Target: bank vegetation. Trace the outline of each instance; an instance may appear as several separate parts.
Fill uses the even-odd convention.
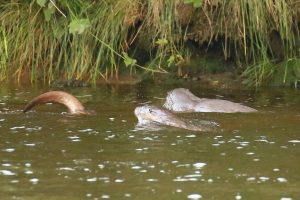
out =
[[[61,78],[83,80],[95,83],[100,79],[108,80],[112,78],[116,79],[123,74],[133,75],[137,73],[164,74],[171,72],[181,76],[189,72],[189,64],[191,59],[198,56],[204,56],[209,51],[221,56],[224,62],[232,62],[234,66],[234,71],[242,77],[246,85],[259,86],[271,80],[276,79],[283,83],[290,81],[295,82],[300,79],[299,38],[300,2],[296,0],[161,0],[38,0],[2,0],[0,4],[0,80],[7,80],[15,76],[15,80],[28,79],[32,82],[40,80],[48,82]],[[199,64],[198,71],[203,73],[205,66]]]

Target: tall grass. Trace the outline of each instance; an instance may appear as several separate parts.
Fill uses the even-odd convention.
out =
[[[31,82],[41,80],[48,82],[58,78],[73,79],[82,79],[95,82],[100,78],[117,78],[121,71],[134,71],[134,66],[149,72],[165,72],[175,67],[179,69],[177,74],[181,73],[181,67],[188,62],[190,53],[185,44],[186,39],[197,41],[201,44],[205,42],[210,45],[216,40],[222,40],[224,58],[234,57],[246,66],[243,75],[248,78],[248,84],[258,86],[274,75],[276,69],[272,66],[278,55],[278,48],[274,48],[271,38],[272,32],[278,35],[279,46],[285,60],[296,59],[299,55],[299,32],[297,22],[297,1],[291,0],[267,0],[263,1],[259,0],[196,0],[192,1],[180,0],[109,0],[102,1],[82,0],[69,1],[65,0],[49,1],[18,1],[3,0],[0,6],[0,79],[5,79],[8,75],[15,74],[20,79],[28,76]],[[178,15],[182,14],[177,6],[189,1],[194,8],[188,24],[182,25],[178,19]],[[151,61],[140,67],[136,62],[132,48],[139,46],[148,52]],[[294,70],[294,67],[286,67],[287,70]]]
[[[56,11],[48,22],[46,21],[43,12],[43,8],[38,5],[34,2],[28,3],[13,3],[9,2],[2,4],[0,18],[2,22],[3,30],[8,33],[6,41],[8,45],[10,72],[16,74],[19,78],[25,74],[29,74],[32,82],[39,79],[46,81],[50,81],[58,77],[85,79],[95,81],[99,76],[106,77],[118,74],[118,60],[115,53],[110,50],[122,51],[122,44],[126,39],[128,30],[123,25],[123,18],[129,1],[119,1],[115,4],[114,1],[101,1],[96,3],[81,1],[63,1],[58,5],[68,17],[66,18],[61,15]],[[90,23],[90,27],[81,34],[70,34],[68,26],[73,19],[87,19]],[[111,49],[104,46],[92,37],[92,33],[109,45]]]
[[[274,55],[278,54],[278,48],[272,47],[272,41],[270,41],[270,37],[273,31],[279,34],[278,42],[283,46],[282,52],[284,59],[288,59],[292,57],[299,56],[299,47],[296,41],[299,36],[298,26],[296,21],[297,15],[294,5],[295,2],[291,0],[277,0],[279,1],[267,0],[263,1],[259,0],[253,0],[249,1],[245,0],[230,1],[224,0],[219,0],[215,1],[205,1],[204,8],[205,15],[209,18],[209,21],[213,22],[210,28],[211,32],[209,36],[211,40],[220,37],[224,37],[224,58],[234,56],[238,59],[242,59],[242,63],[248,66],[243,75],[249,78],[247,82],[251,85],[259,86],[274,73],[273,60],[277,58]],[[234,49],[234,55],[232,55],[232,49]]]
[[[2,29],[0,29],[0,47],[0,81],[4,80],[7,76],[7,68],[8,50],[8,46],[7,42],[6,31]]]
[[[150,49],[154,49],[156,50],[152,56],[153,61],[151,66],[162,68],[167,68],[167,66],[176,66],[181,64],[189,56],[188,52],[184,50],[183,38],[185,33],[182,30],[180,26],[175,19],[176,19],[176,6],[178,2],[171,0],[149,0],[148,3],[146,14],[144,22],[144,27],[141,32],[141,38],[151,35],[149,43],[150,45]]]
[[[173,19],[175,2],[171,0],[165,1],[150,0],[146,6],[143,0],[127,0],[85,1],[81,0],[73,1],[66,1],[60,0],[53,6],[50,1],[43,6],[38,5],[37,1],[7,1],[0,5],[0,17],[3,33],[9,33],[6,38],[2,38],[1,45],[1,51],[7,50],[10,54],[6,57],[1,56],[1,63],[5,66],[9,65],[10,73],[16,74],[19,79],[28,76],[31,82],[38,80],[42,80],[50,82],[58,77],[84,79],[95,82],[100,77],[105,79],[112,78],[117,78],[120,70],[120,66],[124,66],[122,53],[127,52],[131,44],[135,42],[137,35],[141,33],[151,40],[149,49],[158,49],[152,57],[156,62],[152,62],[149,66],[143,67],[137,64],[135,65],[151,72],[165,72],[161,64],[165,57],[175,53],[180,54],[174,42],[174,31],[178,32]],[[76,34],[70,33],[70,25],[72,21],[86,20],[89,24],[81,34]],[[145,19],[140,26],[135,27],[135,25],[142,15]],[[160,44],[156,42],[163,39],[168,42],[165,44]],[[9,44],[9,49],[4,48],[3,44]],[[51,12],[48,12],[50,7],[52,7]],[[128,35],[129,32],[135,35]],[[5,71],[1,69],[1,73]]]

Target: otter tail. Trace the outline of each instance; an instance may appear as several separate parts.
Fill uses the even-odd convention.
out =
[[[77,98],[70,94],[62,91],[49,91],[51,92],[47,92],[40,95],[31,100],[25,107],[23,111],[24,113],[28,111],[34,107],[39,104],[50,103],[58,103],[63,105],[67,107],[70,114],[84,114],[85,112],[85,110],[83,106],[79,100]]]

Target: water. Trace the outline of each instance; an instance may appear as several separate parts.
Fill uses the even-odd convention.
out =
[[[125,86],[103,86],[96,88],[64,88],[80,99],[88,110],[94,110],[96,114],[89,116],[70,116],[61,113],[67,109],[59,105],[43,105],[26,114],[20,112],[28,100],[50,89],[47,88],[11,86],[2,86],[0,93],[0,191],[1,199],[142,199],[231,199],[235,200],[246,199],[295,200],[300,198],[300,95],[300,91],[289,89],[265,89],[260,92],[207,89],[196,86],[187,86],[197,95],[202,97],[221,98],[243,103],[259,110],[259,113],[239,114],[198,113],[190,114],[181,114],[180,117],[193,120],[204,120],[218,123],[219,127],[215,133],[202,133],[167,127],[155,131],[139,130],[134,129],[137,121],[133,113],[134,107],[145,102],[161,105],[167,91],[179,86],[170,85],[165,87],[149,85]]]

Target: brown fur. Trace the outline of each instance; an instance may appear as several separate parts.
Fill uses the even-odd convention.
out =
[[[85,108],[84,107],[78,99],[72,95],[66,92],[60,91],[49,91],[51,92],[47,92],[40,95],[31,100],[25,107],[23,111],[24,113],[28,111],[34,107],[39,104],[50,103],[57,103],[62,104],[68,108],[68,112],[71,114],[86,114]]]

